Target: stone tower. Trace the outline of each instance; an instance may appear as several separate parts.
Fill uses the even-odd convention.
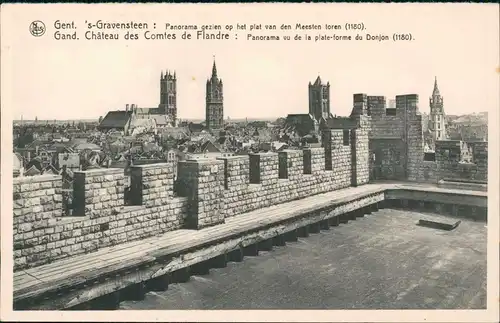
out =
[[[309,113],[318,121],[322,118],[329,119],[330,115],[330,86],[329,81],[325,86],[322,82],[319,75],[313,85],[309,81]]]
[[[224,116],[223,111],[223,85],[222,80],[218,78],[216,64],[214,59],[211,78],[207,80],[206,89],[206,125],[207,129],[222,129]]]
[[[160,85],[160,103],[158,107],[159,114],[163,114],[169,116],[175,125],[177,118],[176,83],[176,75],[175,70],[173,74],[168,71],[164,74],[162,70],[161,74]]]
[[[447,139],[446,128],[446,119],[443,107],[443,98],[440,93],[437,82],[437,76],[435,79],[434,87],[432,95],[429,100],[430,110],[428,129],[431,133],[434,145],[436,140],[443,140]]]

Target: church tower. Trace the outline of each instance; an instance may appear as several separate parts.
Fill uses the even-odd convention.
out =
[[[216,129],[223,129],[223,120],[224,116],[223,111],[223,85],[222,80],[218,78],[216,64],[214,59],[211,78],[207,80],[206,87],[206,127],[211,130]]]
[[[330,86],[329,81],[326,85],[322,83],[321,79],[319,75],[313,85],[309,81],[309,113],[318,121],[322,118],[329,119],[331,114],[330,111]]]
[[[437,76],[435,79],[434,87],[432,95],[429,100],[430,110],[429,121],[428,128],[432,135],[433,143],[437,140],[443,140],[447,139],[446,128],[446,120],[444,111],[443,106],[443,98],[440,93],[437,82]]]
[[[164,74],[162,70],[161,74],[160,85],[160,103],[158,107],[159,114],[167,115],[172,121],[175,125],[177,118],[176,83],[177,80],[175,70],[173,74],[168,71]]]

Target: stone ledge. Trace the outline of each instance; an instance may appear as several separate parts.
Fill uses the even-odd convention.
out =
[[[438,182],[438,187],[447,188],[451,189],[474,190],[486,192],[488,187],[487,182],[475,181],[464,181],[448,179],[449,180],[443,179]]]
[[[14,185],[19,184],[27,184],[43,182],[57,181],[61,181],[62,177],[63,176],[59,175],[45,174],[47,175],[26,176],[13,178],[13,181]]]
[[[132,165],[129,167],[134,168],[139,168],[143,169],[154,168],[171,168],[172,166],[171,164],[167,163],[157,163],[153,164],[136,165]]]
[[[87,174],[93,176],[110,175],[119,174],[123,174],[125,170],[118,168],[100,168],[96,169],[92,169],[83,171],[75,171],[74,174]]]
[[[219,157],[215,158],[218,160],[230,160],[245,159],[249,159],[249,155],[232,155],[234,156],[229,156]]]

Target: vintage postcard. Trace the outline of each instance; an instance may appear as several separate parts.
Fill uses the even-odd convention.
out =
[[[498,122],[499,96],[499,14],[497,5],[481,4],[267,4],[14,4],[1,6],[2,234],[1,321],[222,321],[497,322],[499,314]]]

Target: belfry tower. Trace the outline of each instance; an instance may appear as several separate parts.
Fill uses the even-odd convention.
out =
[[[446,119],[443,106],[443,98],[440,93],[437,82],[437,76],[435,79],[434,87],[432,95],[429,100],[430,110],[428,129],[432,133],[433,145],[438,140],[447,140],[446,127]]]
[[[224,116],[223,111],[223,86],[222,79],[218,79],[216,64],[214,59],[211,78],[207,80],[206,87],[206,125],[207,129],[211,130],[216,129],[222,129]]]
[[[169,116],[169,117],[175,125],[177,118],[176,83],[177,82],[175,70],[173,74],[168,71],[164,74],[162,70],[161,74],[160,85],[160,103],[158,107],[159,114],[163,114]]]
[[[318,121],[323,117],[326,121],[330,116],[330,86],[329,81],[327,84],[323,84],[321,79],[319,75],[313,85],[309,81],[309,113]]]

